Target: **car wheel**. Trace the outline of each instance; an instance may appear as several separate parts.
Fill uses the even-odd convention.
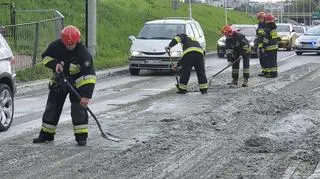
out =
[[[14,109],[14,103],[13,94],[10,88],[5,84],[0,84],[0,131],[4,131],[8,130],[11,125],[13,119]]]
[[[302,55],[303,52],[296,52],[297,55]]]
[[[140,69],[134,68],[129,68],[130,74],[134,76],[138,76],[140,71]]]

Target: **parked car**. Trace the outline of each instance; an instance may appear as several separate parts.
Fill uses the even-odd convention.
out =
[[[159,20],[155,20],[146,22],[137,37],[129,36],[129,38],[132,42],[129,54],[129,70],[131,75],[139,75],[140,69],[155,70],[171,70],[172,65],[178,60],[182,57],[183,52],[181,44],[174,46],[171,50],[171,60],[168,54],[165,50],[165,47],[168,46],[173,37],[174,37],[178,34],[183,33],[196,38],[204,49],[206,48],[206,43],[204,34],[201,26],[196,20],[188,18],[183,18],[171,17]]]
[[[298,55],[302,55],[302,53],[307,52],[314,52],[318,54],[320,54],[320,26],[313,26],[315,27],[310,27],[305,33],[296,40],[295,47],[295,53]]]
[[[232,27],[239,32],[245,35],[249,42],[251,47],[251,53],[250,51],[251,56],[256,58],[258,57],[258,53],[256,41],[256,32],[257,26],[255,25],[237,24],[233,24]],[[225,55],[226,54],[225,49],[225,44],[226,38],[227,37],[223,36],[218,40],[217,45],[217,50],[218,56],[219,58],[223,58]]]
[[[10,47],[9,46],[4,37],[0,34],[0,110],[0,131],[5,131],[9,129],[13,120],[14,108],[14,98],[16,91],[16,76],[14,66],[15,62],[13,54]]]
[[[304,26],[293,26],[294,33],[295,32],[296,32],[298,37],[302,35],[306,32],[307,28]]]
[[[288,51],[292,51],[295,43],[295,41],[298,37],[298,35],[293,29],[293,25],[288,23],[277,23],[277,33],[279,37],[279,48],[284,48]]]

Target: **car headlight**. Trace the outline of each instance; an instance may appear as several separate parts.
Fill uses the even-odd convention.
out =
[[[171,57],[181,57],[182,53],[181,51],[171,51]]]
[[[225,46],[225,41],[223,41],[219,40],[218,43],[219,46]]]
[[[130,56],[137,56],[142,55],[142,53],[138,51],[131,51]]]

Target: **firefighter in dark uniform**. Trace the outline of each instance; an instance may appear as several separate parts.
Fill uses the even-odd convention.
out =
[[[262,71],[258,76],[264,76],[265,70],[265,66],[264,55],[265,57],[263,46],[263,40],[265,33],[264,29],[265,25],[265,17],[266,13],[264,12],[259,12],[257,15],[258,22],[258,26],[256,31],[257,41],[258,48],[259,52],[259,59]]]
[[[71,105],[71,114],[75,139],[79,146],[83,146],[86,145],[88,133],[88,116],[86,108],[92,96],[96,80],[95,69],[94,71],[92,58],[87,49],[80,41],[80,32],[77,27],[69,25],[61,31],[61,38],[50,43],[48,47],[42,55],[44,65],[53,70],[54,74],[64,74],[65,78],[69,81],[80,95],[82,99],[79,99],[75,94],[69,93],[68,89],[59,82],[60,78],[52,78],[49,87],[50,90],[45,110],[42,119],[42,127],[38,138],[33,139],[33,143],[42,143],[48,141],[53,141],[57,126],[63,107],[67,95],[69,94]]]
[[[178,34],[177,36],[173,38],[169,45],[166,49],[168,52],[174,46],[179,43],[181,43],[183,48],[183,54],[181,59],[173,67],[174,70],[181,66],[181,73],[179,83],[176,87],[178,88],[178,92],[177,93],[181,94],[185,94],[187,91],[187,86],[190,76],[190,75],[193,65],[195,69],[197,74],[197,75],[200,91],[203,95],[207,93],[208,85],[207,78],[205,73],[204,56],[204,51],[203,49],[197,40],[192,37],[185,34]]]
[[[235,31],[230,25],[227,25],[222,28],[222,32],[226,37],[226,51],[227,59],[229,63],[233,63],[232,68],[232,82],[227,84],[230,85],[237,85],[238,83],[239,73],[240,61],[235,62],[241,55],[243,59],[243,73],[244,81],[242,85],[242,87],[248,87],[249,69],[250,53],[251,49],[250,45],[248,41],[244,35],[240,33]]]
[[[265,61],[265,77],[269,78],[273,78],[277,77],[278,73],[277,60],[278,42],[277,27],[274,21],[274,17],[271,13],[267,13],[265,17],[265,23],[266,21],[265,28],[265,35],[263,41],[263,47],[265,55],[264,57]]]

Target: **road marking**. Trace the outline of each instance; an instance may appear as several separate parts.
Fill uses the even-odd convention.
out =
[[[287,56],[277,61],[282,61],[292,57],[297,55],[295,54],[291,54],[293,55]]]
[[[315,170],[314,170],[313,174],[308,177],[307,179],[319,179],[320,177],[320,164],[318,163]]]
[[[291,179],[292,176],[298,167],[300,163],[300,161],[294,161],[292,164],[291,162],[289,166],[284,173],[284,176],[283,174],[282,179]]]

